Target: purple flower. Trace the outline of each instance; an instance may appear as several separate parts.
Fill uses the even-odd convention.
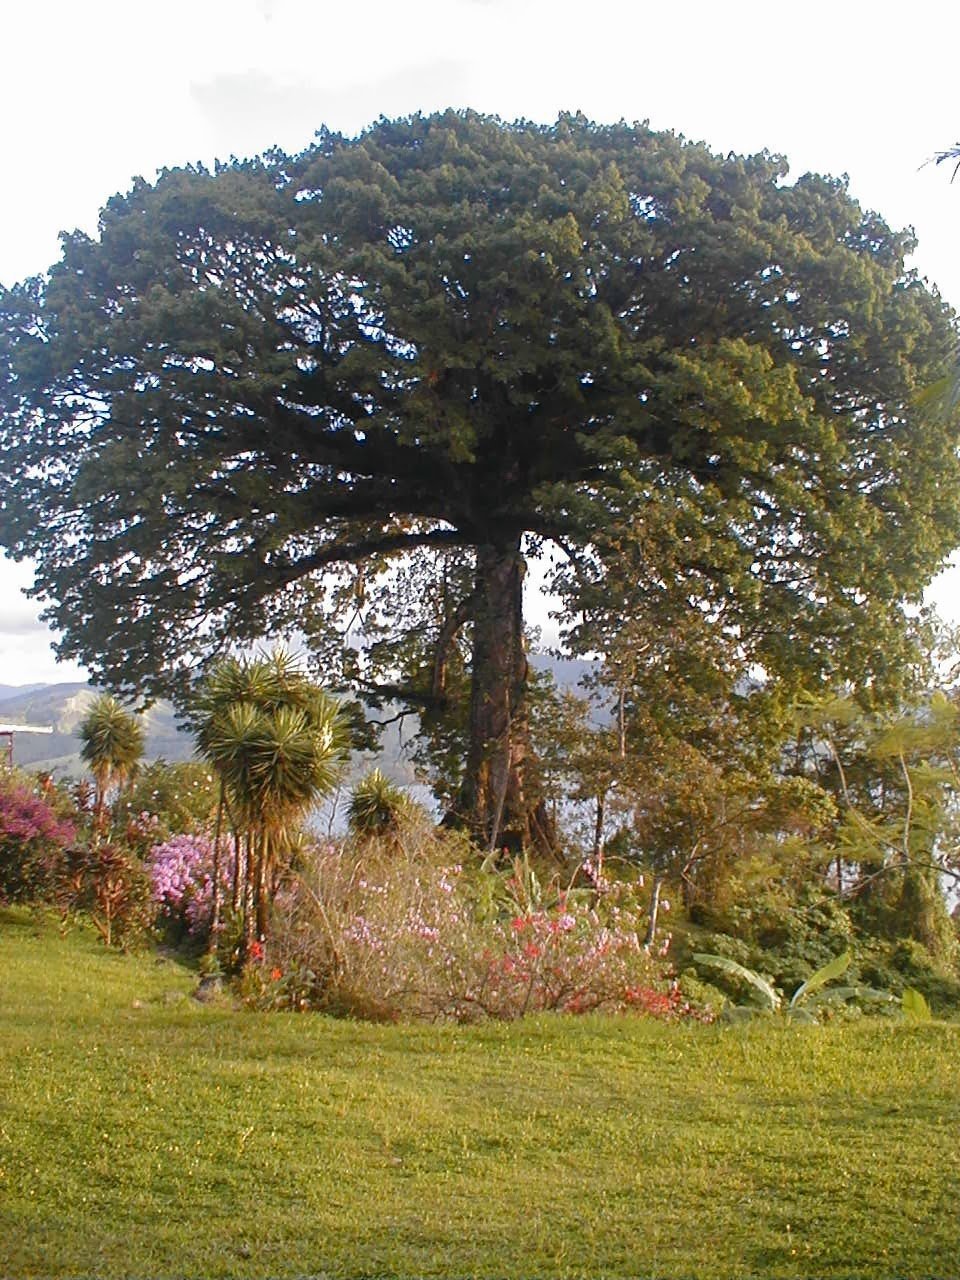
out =
[[[152,847],[149,857],[149,868],[154,898],[168,917],[181,919],[192,933],[201,932],[208,923],[212,905],[214,848],[212,840],[202,835],[180,834]],[[221,859],[220,882],[225,890],[231,887],[229,859]]]

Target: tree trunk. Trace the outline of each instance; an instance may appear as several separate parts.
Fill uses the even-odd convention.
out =
[[[215,827],[212,876],[212,896],[210,934],[207,951],[212,955],[216,953],[219,933],[221,925],[223,892],[221,867],[222,861],[221,845],[225,794],[225,785],[221,779]]]
[[[243,956],[245,963],[250,955],[252,942],[254,941],[256,924],[255,915],[255,881],[257,865],[254,831],[247,829],[246,842],[242,907],[243,913]]]
[[[602,860],[604,845],[603,835],[606,812],[605,802],[606,798],[606,791],[600,791],[595,798],[595,816],[594,835],[592,851],[592,859],[598,875],[602,873]]]
[[[234,853],[232,899],[232,910],[235,916],[240,912],[241,908],[244,878],[244,870],[242,840],[239,829],[234,826]]]
[[[256,927],[257,940],[263,942],[266,938],[268,919],[268,910],[270,897],[268,888],[269,864],[271,849],[271,837],[269,832],[265,830],[260,836],[255,893]]]
[[[528,732],[526,694],[528,668],[523,641],[522,589],[526,566],[518,537],[500,544],[479,546],[477,552],[469,739],[466,773],[460,799],[460,810],[478,840],[486,849],[506,848],[513,852],[532,846],[545,851],[553,847],[553,827],[544,804],[524,791],[528,761]]]
[[[648,916],[648,925],[643,945],[645,950],[649,950],[654,944],[656,937],[663,877],[658,875],[654,881],[652,889],[651,899]]]

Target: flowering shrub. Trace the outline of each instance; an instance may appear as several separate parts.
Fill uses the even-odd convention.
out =
[[[162,843],[153,846],[148,857],[148,866],[153,895],[162,919],[196,938],[202,936],[209,926],[212,908],[214,848],[213,841],[205,835],[184,834],[174,836]],[[220,880],[225,894],[230,892],[232,860],[224,855],[221,859]]]
[[[161,829],[159,818],[154,814],[145,810],[138,812],[129,811],[122,824],[115,822],[114,829],[120,831],[123,845],[143,861],[147,861],[151,849],[165,834]]]
[[[454,836],[420,836],[415,848],[397,852],[395,842],[379,860],[368,845],[362,857],[348,847],[329,845],[320,851],[314,870],[277,899],[278,916],[261,971],[260,1001],[275,1007],[320,1008],[380,1019],[443,1018],[466,1021],[487,1017],[510,1019],[545,1010],[574,1013],[596,1010],[633,1010],[674,1019],[694,1012],[667,979],[663,958],[649,955],[642,943],[645,921],[637,886],[608,883],[604,892],[543,890],[527,875],[465,870],[472,851]]]
[[[47,801],[36,794],[30,786],[12,774],[0,778],[0,897],[24,900],[45,896],[49,891],[64,851],[75,839],[75,827],[71,822],[58,816]]]

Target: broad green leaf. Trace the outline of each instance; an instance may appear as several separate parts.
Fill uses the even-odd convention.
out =
[[[699,953],[692,956],[695,963],[714,968],[747,982],[762,996],[768,1008],[775,1010],[780,1008],[781,997],[772,985],[760,975],[730,959],[718,955]]]
[[[901,1005],[905,1018],[912,1022],[928,1022],[932,1020],[932,1012],[924,996],[918,990],[909,987],[904,989],[901,999]]]
[[[836,957],[818,970],[797,989],[790,1002],[790,1007],[794,1008],[808,995],[842,975],[848,967],[851,961],[851,951],[847,951]]]

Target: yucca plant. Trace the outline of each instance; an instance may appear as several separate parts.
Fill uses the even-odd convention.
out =
[[[415,815],[417,808],[403,789],[389,779],[378,769],[374,769],[356,784],[352,792],[348,807],[348,823],[351,834],[360,839],[387,838],[396,837]]]
[[[102,821],[107,790],[113,785],[122,786],[131,776],[142,757],[144,744],[144,731],[141,722],[112,695],[102,694],[94,700],[77,730],[82,743],[80,755],[92,773],[96,785],[95,812],[98,823]]]
[[[280,649],[257,659],[225,659],[212,670],[194,700],[193,717],[199,749],[218,774],[221,785],[221,809],[228,808],[235,828],[235,885],[240,896],[236,904],[244,916],[244,937],[251,941],[254,930],[262,938],[266,932],[268,905],[276,889],[278,866],[292,826],[336,784],[349,748],[347,726],[336,703],[304,675],[298,664]],[[220,904],[215,893],[211,937],[215,946]]]

